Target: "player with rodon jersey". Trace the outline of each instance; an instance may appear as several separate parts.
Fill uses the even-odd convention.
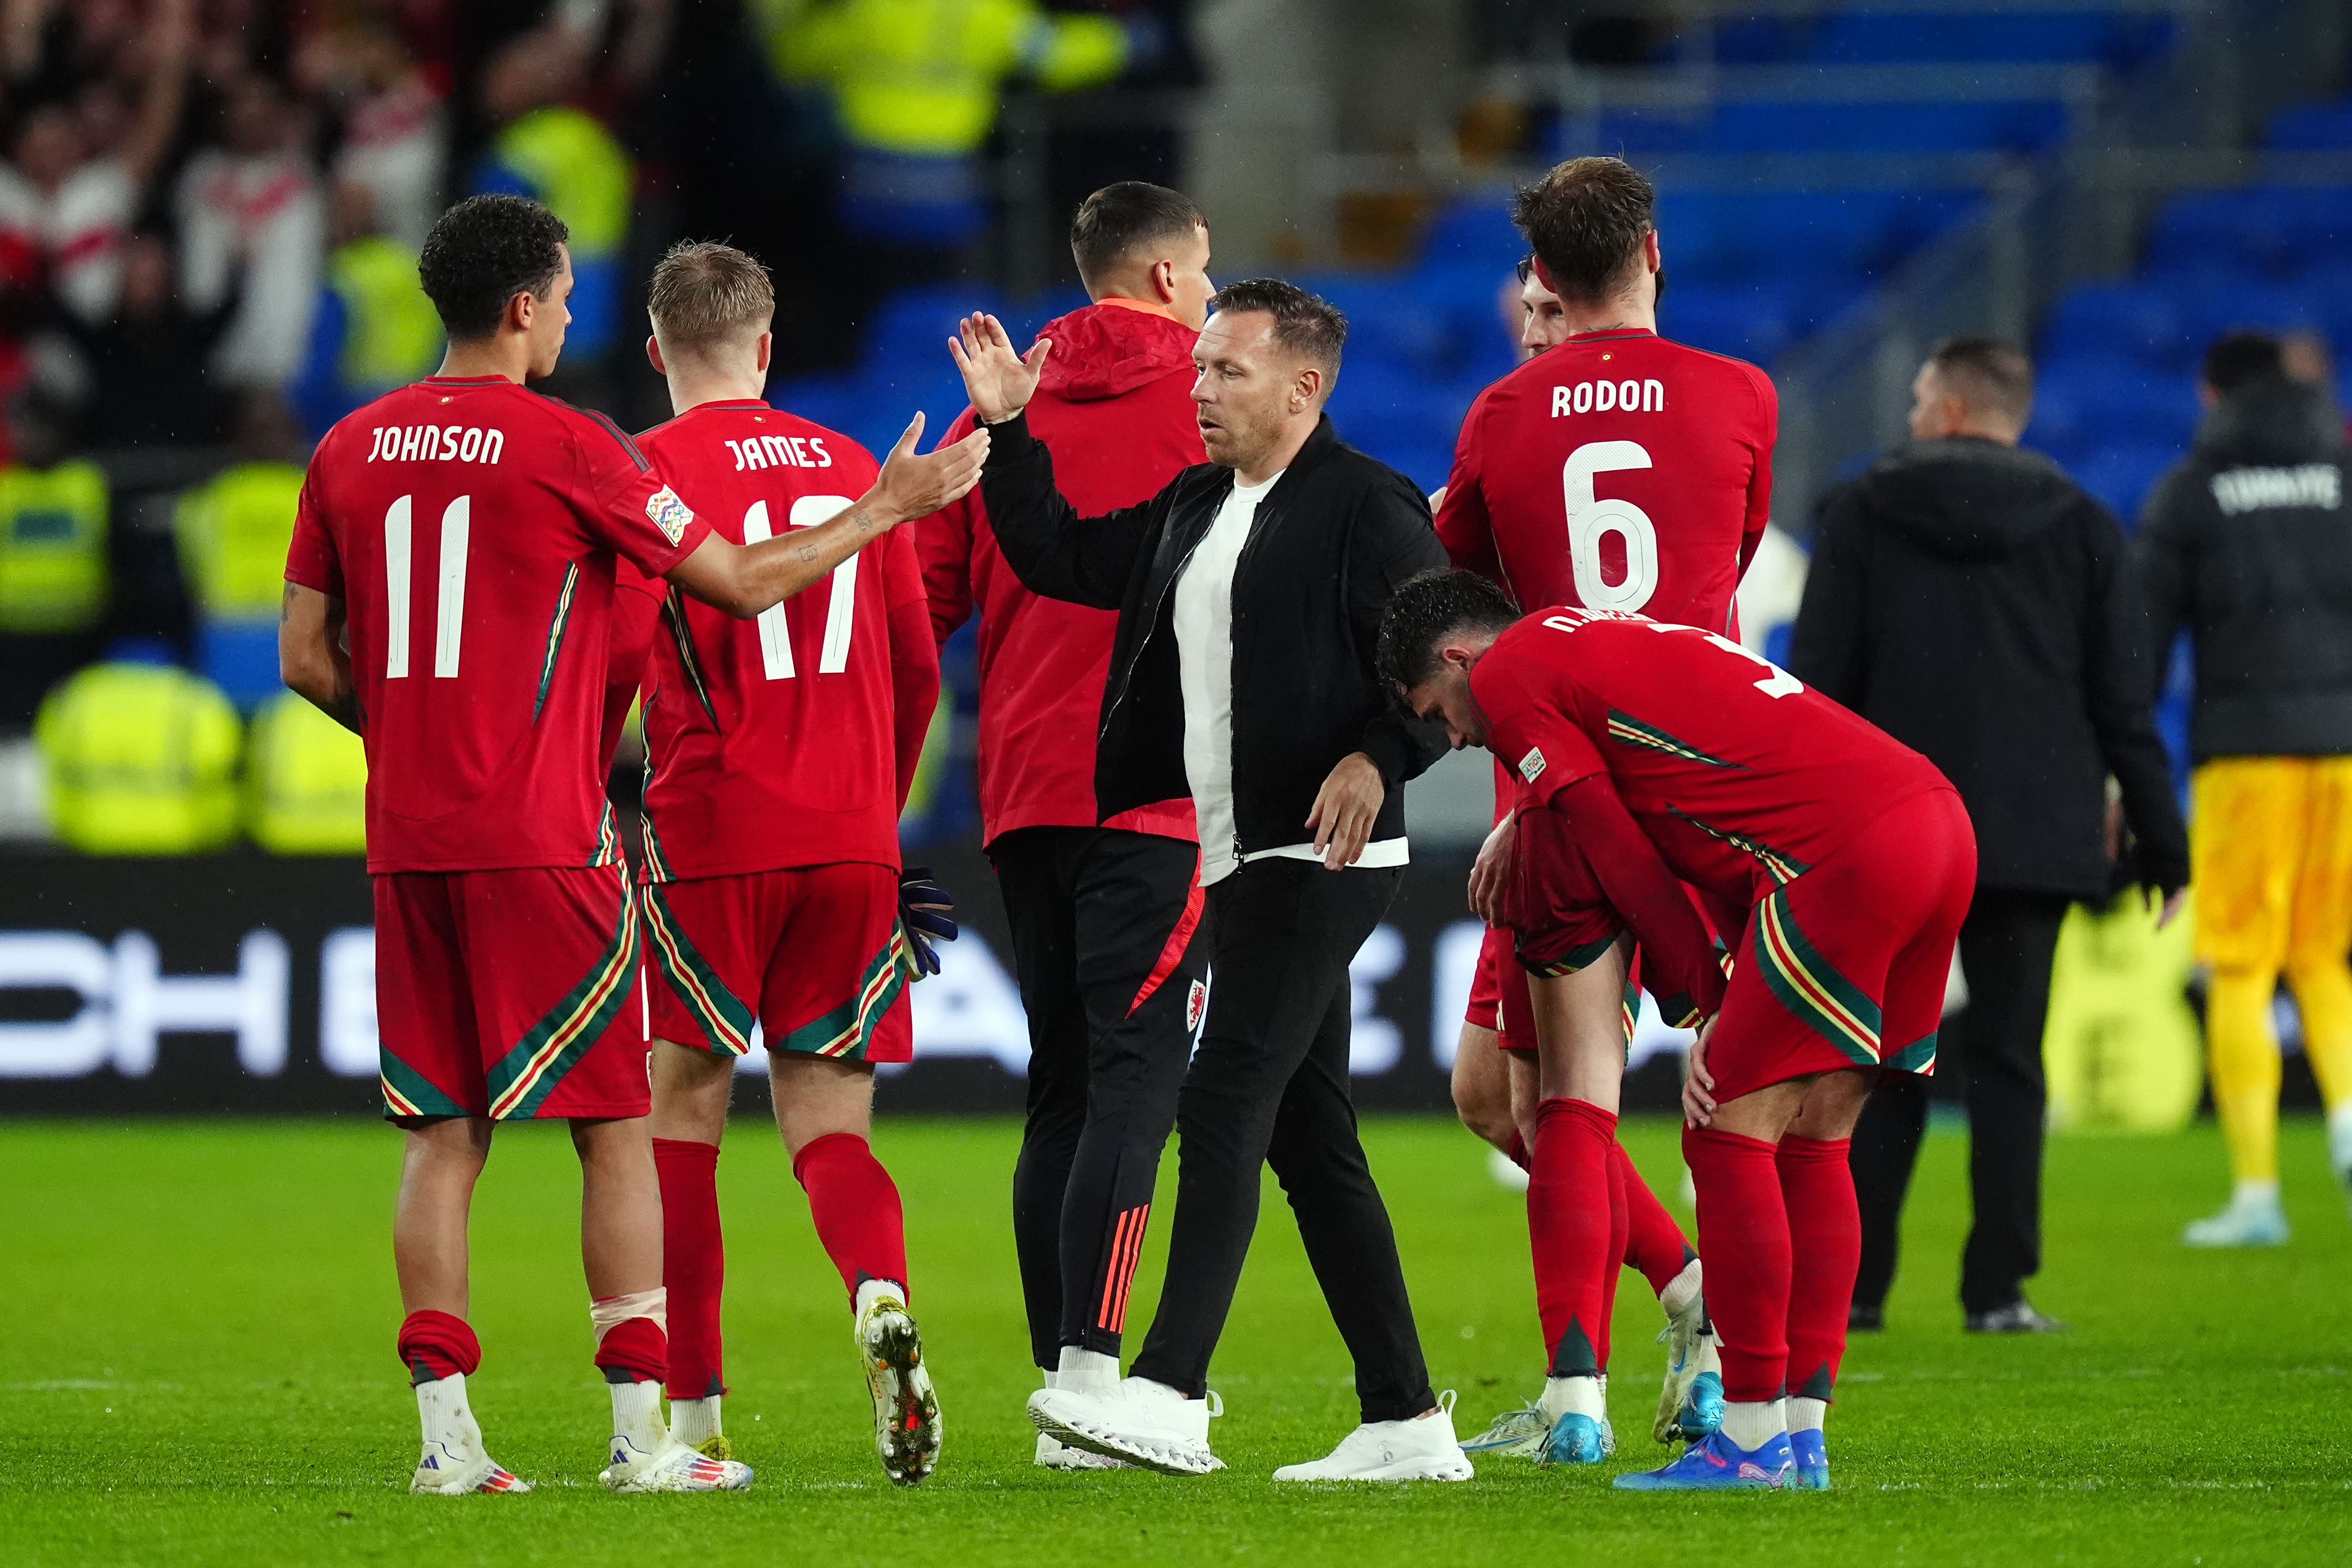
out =
[[[911,533],[898,529],[842,562],[812,591],[747,623],[670,592],[645,676],[646,773],[640,877],[651,972],[654,1152],[662,1180],[665,1271],[672,1314],[668,1381],[673,1431],[708,1454],[725,1456],[719,1323],[723,1258],[715,1172],[737,1062],[763,1034],[778,1125],[825,1247],[854,1306],[855,1338],[874,1400],[877,1449],[890,1479],[911,1486],[929,1472],[940,1445],[939,1410],[909,1310],[900,1194],[868,1145],[874,1064],[912,1058],[903,983],[914,965],[899,927],[900,861],[897,826],[940,689],[939,663]],[[761,398],[772,352],[772,285],[758,261],[723,244],[684,243],[666,254],[650,279],[648,357],[666,378],[677,416],[640,437],[656,465],[692,490],[719,534],[748,542],[801,532],[849,507],[877,473],[874,458],[853,439],[771,406]]]
[[[551,372],[562,348],[572,274],[565,226],[538,203],[498,195],[462,202],[436,223],[418,268],[450,344],[437,374],[380,398],[334,426],[311,459],[289,551],[279,653],[287,684],[362,736],[368,755],[368,847],[376,911],[378,1011],[384,1111],[407,1138],[393,1239],[404,1310],[398,1351],[415,1384],[425,1445],[412,1489],[440,1494],[525,1489],[487,1454],[463,1382],[480,1361],[467,1310],[467,1226],[472,1191],[500,1120],[567,1117],[583,1171],[583,1244],[599,1364],[613,1391],[607,1485],[622,1490],[701,1490],[748,1485],[748,1468],[709,1459],[669,1436],[658,1407],[667,1359],[658,1191],[645,1119],[649,1107],[642,1021],[627,1005],[637,985],[639,926],[601,774],[616,571],[622,560],[735,616],[754,616],[819,579],[868,539],[971,488],[986,442],[917,457],[912,427],[876,481],[843,516],[796,537],[746,547],[719,537],[610,421],[524,390],[525,378]]]
[[[1436,526],[1454,563],[1505,585],[1520,605],[1568,604],[1629,611],[1724,632],[1735,626],[1734,591],[1768,521],[1777,395],[1760,369],[1659,338],[1655,322],[1664,270],[1650,182],[1619,159],[1582,157],[1562,163],[1519,195],[1513,216],[1533,247],[1530,279],[1559,301],[1559,341],[1489,387],[1466,416]],[[1704,1435],[1717,1411],[1697,1268],[1672,1268],[1676,1228],[1610,1137],[1596,1152],[1576,1138],[1541,1136],[1579,1105],[1614,1116],[1622,1059],[1615,1045],[1630,956],[1618,945],[1550,985],[1557,1063],[1528,1059],[1541,1046],[1500,913],[1514,840],[1514,778],[1497,766],[1497,826],[1473,867],[1471,907],[1489,922],[1456,1068],[1456,1083],[1472,1084],[1489,1061],[1482,1024],[1502,1023],[1519,1138],[1530,1171],[1529,1223],[1540,1297],[1565,1298],[1573,1280],[1613,1278],[1629,1237],[1676,1330],[1654,1431],[1662,1440]],[[1578,1321],[1554,1344],[1543,1399],[1533,1411],[1510,1412],[1474,1444],[1535,1454],[1543,1462],[1598,1462],[1609,1449],[1600,1325]],[[1608,1194],[1610,1223],[1592,1225],[1583,1209]],[[1589,1074],[1565,1058],[1590,1054]]]

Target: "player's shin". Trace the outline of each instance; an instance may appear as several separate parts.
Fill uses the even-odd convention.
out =
[[[1743,1450],[1754,1452],[1761,1442],[1786,1430],[1781,1398],[1788,1363],[1787,1326],[1791,1273],[1790,1226],[1772,1142],[1710,1127],[1685,1130],[1684,1145],[1697,1193],[1701,1249],[1706,1259],[1707,1299],[1719,1340],[1726,1403],[1722,1432]]]
[[[1554,1098],[1539,1105],[1528,1194],[1528,1217],[1540,1314],[1550,1364],[1541,1410],[1550,1428],[1539,1462],[1598,1462],[1607,1452],[1605,1398],[1601,1391],[1607,1279],[1616,1271],[1610,1205],[1594,1198],[1608,1192],[1609,1148],[1615,1139],[1615,1114],[1583,1100]]]
[[[656,1137],[652,1143],[661,1187],[663,1223],[663,1280],[668,1305],[667,1387],[671,1402],[670,1426],[679,1440],[707,1452],[723,1437],[719,1409],[724,1387],[720,1316],[724,1275],[724,1249],[715,1180],[719,1146],[700,1142]]]

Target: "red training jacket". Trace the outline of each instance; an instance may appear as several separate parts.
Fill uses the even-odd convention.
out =
[[[1024,826],[1097,825],[1094,774],[1101,702],[1118,615],[1032,595],[1001,556],[977,487],[966,498],[909,525],[922,568],[935,637],[940,643],[980,610],[978,776],[984,844]],[[1030,428],[1052,452],[1056,486],[1082,516],[1096,516],[1150,499],[1184,468],[1206,461],[1191,393],[1195,331],[1167,316],[1115,303],[1096,303],[1051,321],[1038,333],[1054,343],[1027,413]],[[1101,826],[1191,840],[1196,837],[1192,801],[1185,797],[1125,811]],[[968,408],[941,437],[941,446],[961,439],[976,426]]]

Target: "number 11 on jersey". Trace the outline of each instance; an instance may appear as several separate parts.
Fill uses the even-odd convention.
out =
[[[854,620],[858,555],[852,554],[833,570],[824,634],[820,651],[818,673],[839,673],[845,670]],[[780,602],[757,616],[765,679],[794,679],[796,670],[790,642],[785,604]],[[851,497],[813,496],[794,500],[786,523],[787,529],[812,528],[839,514],[854,504]],[[752,502],[743,520],[744,542],[748,545],[774,537],[766,500]]]

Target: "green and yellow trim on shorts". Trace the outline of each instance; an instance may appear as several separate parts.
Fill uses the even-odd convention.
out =
[[[665,978],[702,1030],[709,1048],[714,1053],[739,1057],[748,1054],[756,1016],[754,1008],[726,988],[714,969],[686,937],[667,902],[663,887],[656,882],[640,889],[651,947]]]
[[[624,886],[617,931],[590,972],[498,1062],[486,1074],[490,1117],[501,1120],[533,1117],[566,1073],[585,1055],[612,1024],[627,997],[639,961],[639,918],[637,902]]]
[[[856,994],[836,1007],[788,1032],[782,1039],[767,1041],[769,1050],[793,1051],[846,1060],[864,1060],[878,1024],[904,985],[908,961],[902,930],[894,922],[888,942],[866,964]]]
[[[379,1046],[380,1086],[386,1120],[415,1118],[446,1118],[466,1115],[466,1110],[385,1047]]]
[[[1792,915],[1786,888],[1781,888],[1758,905],[1752,922],[1754,950],[1764,984],[1792,1015],[1853,1062],[1865,1067],[1880,1065],[1882,1057],[1880,1006],[1833,967],[1804,934]],[[1927,1043],[1932,1061],[1932,1035]]]

